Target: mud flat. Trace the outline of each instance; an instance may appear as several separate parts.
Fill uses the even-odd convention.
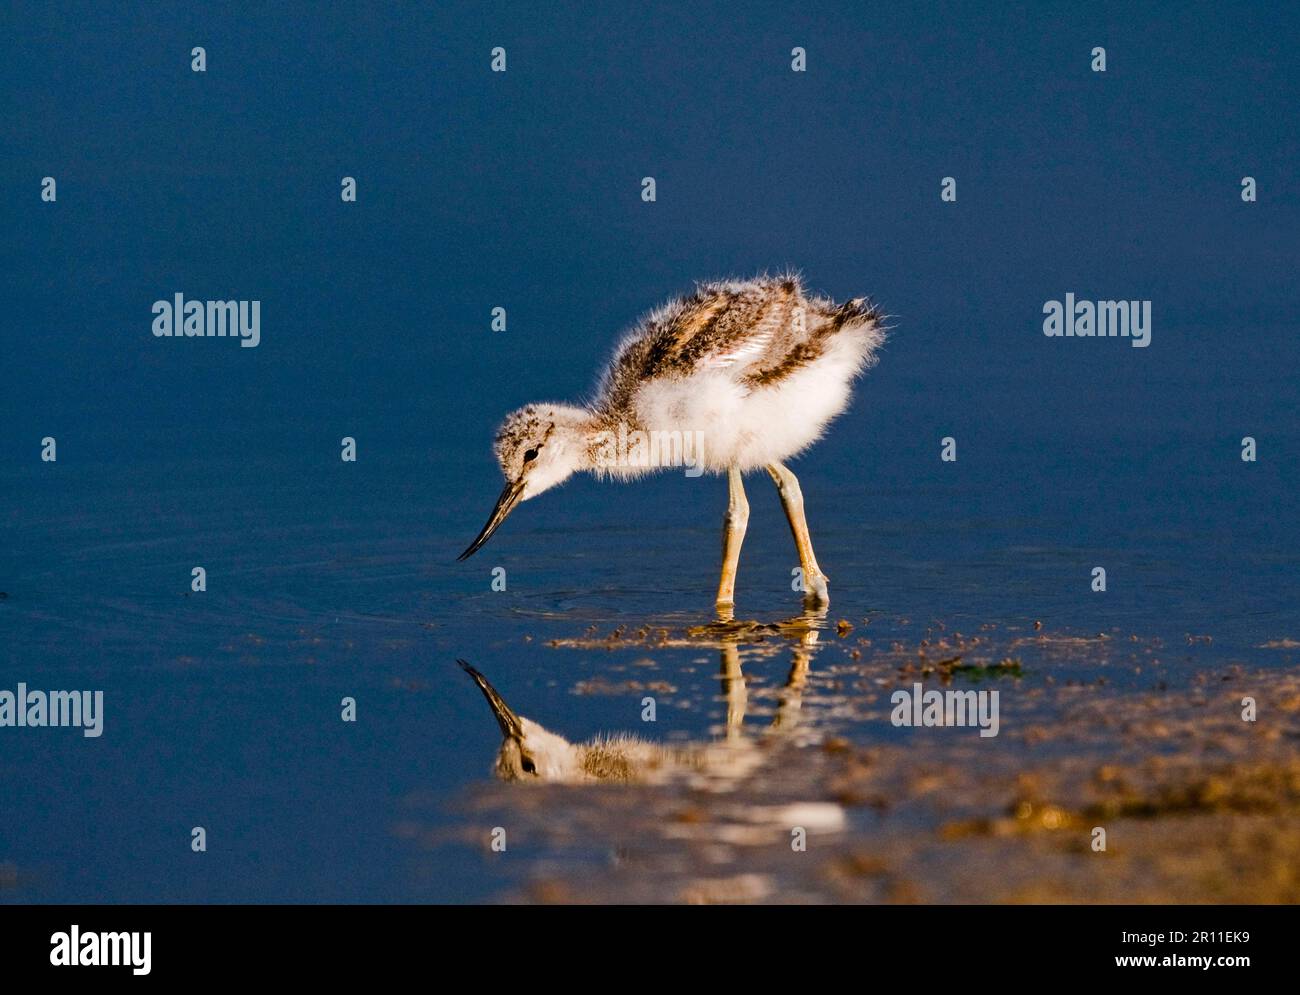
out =
[[[1300,671],[1285,641],[1256,662],[1216,659],[1212,638],[1198,635],[1167,641],[1118,634],[1054,634],[983,627],[975,636],[900,625],[881,640],[832,624],[812,648],[776,626],[746,629],[729,639],[707,630],[632,640],[622,658],[604,653],[605,693],[642,693],[644,680],[624,689],[615,671],[647,671],[657,648],[695,639],[705,651],[719,650],[722,691],[710,705],[729,717],[716,736],[754,736],[765,751],[764,763],[736,782],[578,787],[483,783],[456,803],[465,818],[455,835],[504,875],[501,899],[540,902],[1225,902],[1292,903],[1300,898]],[[1002,720],[998,735],[984,739],[972,728],[900,728],[890,721],[892,693],[919,682],[938,689],[968,687],[1000,691]],[[808,657],[802,683],[794,683],[774,657]],[[512,843],[505,854],[489,851],[490,828],[505,827]],[[676,690],[672,663],[657,666],[668,700]],[[738,663],[749,715],[736,723]],[[419,814],[399,832],[420,841]],[[590,677],[574,681],[578,693],[594,693]],[[798,722],[790,721],[790,696],[798,696]]]

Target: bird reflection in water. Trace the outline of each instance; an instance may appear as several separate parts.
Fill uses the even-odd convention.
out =
[[[604,783],[656,783],[682,777],[721,789],[759,768],[770,746],[788,736],[798,723],[813,654],[827,614],[824,609],[811,608],[803,615],[777,624],[735,620],[728,612],[712,624],[691,630],[691,636],[714,642],[719,646],[721,691],[727,708],[723,736],[704,743],[664,744],[626,733],[603,734],[576,744],[515,711],[481,672],[462,659],[458,661],[482,691],[504,738],[493,769],[496,776],[505,781],[532,781],[563,784]],[[793,662],[778,698],[776,713],[769,727],[757,736],[748,733],[744,725],[749,693],[741,659],[741,645],[788,638]]]

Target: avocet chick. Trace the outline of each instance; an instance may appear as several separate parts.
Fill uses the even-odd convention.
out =
[[[809,447],[849,402],[852,380],[873,362],[884,337],[877,309],[861,297],[842,304],[807,295],[796,276],[700,284],[693,294],[673,301],[648,315],[619,345],[590,405],[532,404],[509,414],[496,435],[495,452],[507,482],[483,529],[459,558],[464,560],[484,545],[516,506],[583,470],[626,480],[679,462],[687,444],[698,440],[692,466],[729,476],[729,502],[724,521],[723,562],[715,603],[724,609],[734,604],[735,578],[749,511],[741,475],[764,468],[778,489],[794,538],[808,601],[829,603],[827,580],[814,555],[798,479],[783,462]]]

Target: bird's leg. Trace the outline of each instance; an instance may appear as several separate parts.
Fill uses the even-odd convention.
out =
[[[814,553],[804,512],[803,500],[799,482],[793,473],[780,462],[773,462],[766,467],[775,482],[794,537],[803,574],[805,597],[816,603],[829,604],[828,579],[819,568]]]
[[[748,523],[749,507],[739,469],[731,466],[728,473],[729,489],[729,503],[724,521],[723,558],[722,570],[716,600],[717,606],[721,609],[734,605],[734,589],[739,556]]]
[[[723,644],[721,651],[721,680],[723,696],[727,702],[726,719],[726,740],[733,741],[740,739],[743,734],[743,726],[747,704],[747,685],[741,666],[739,649],[735,642],[728,641]]]
[[[795,645],[793,649],[794,660],[785,685],[780,694],[776,714],[771,724],[773,728],[793,729],[798,720],[801,709],[803,692],[806,685],[815,640]]]

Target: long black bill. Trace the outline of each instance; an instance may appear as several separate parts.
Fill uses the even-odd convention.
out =
[[[486,543],[522,498],[523,490],[522,484],[508,483],[502,492],[487,522],[477,537],[458,558],[458,562],[465,560]]]
[[[489,704],[504,736],[518,740],[522,738],[522,727],[518,716],[513,712],[483,675],[463,659],[457,659],[458,663],[476,682]]]

